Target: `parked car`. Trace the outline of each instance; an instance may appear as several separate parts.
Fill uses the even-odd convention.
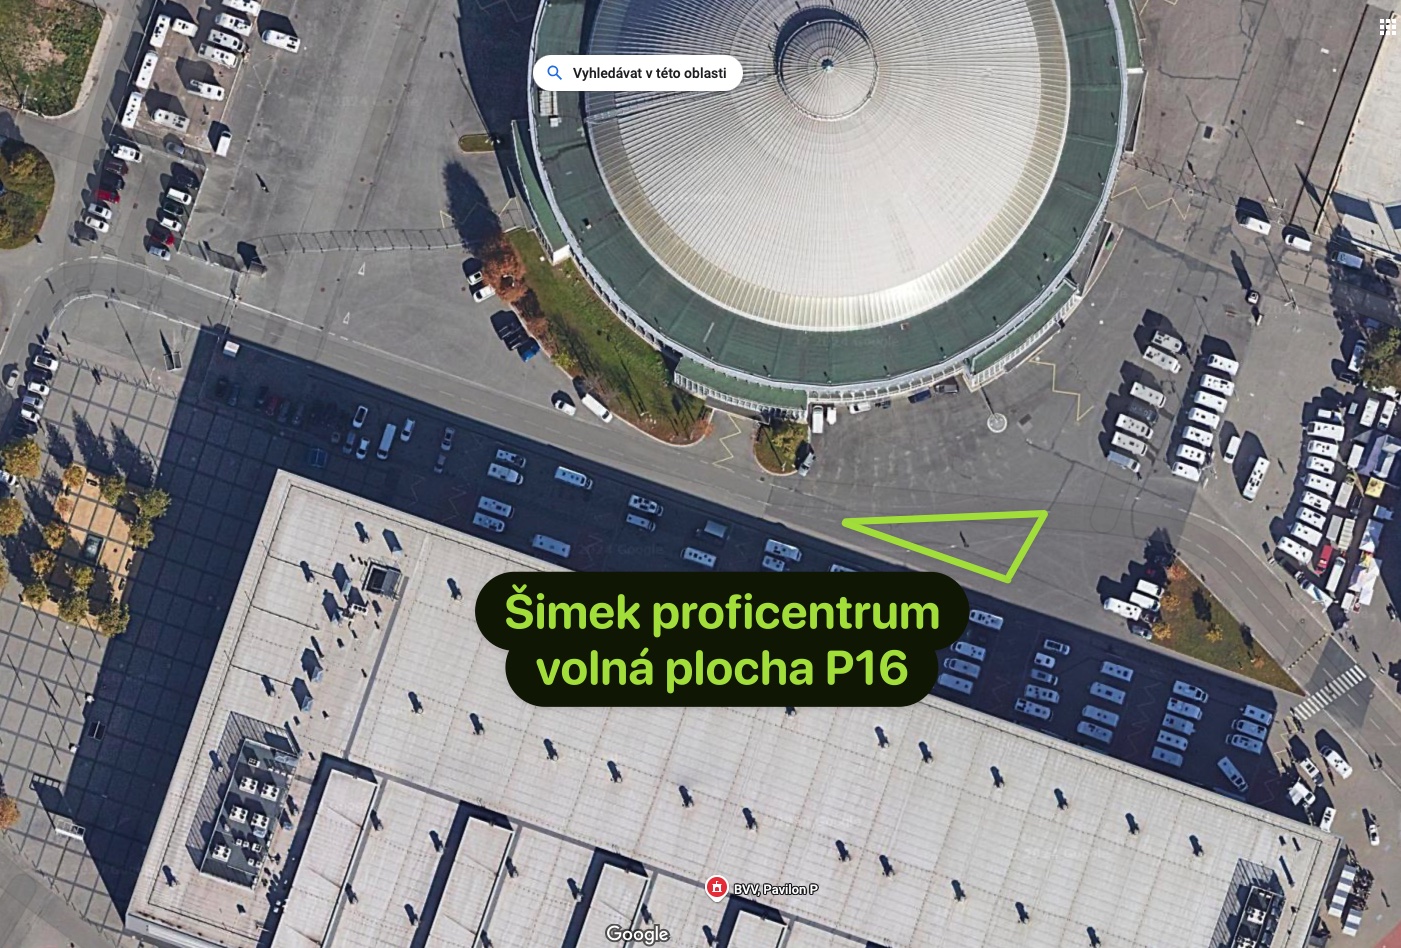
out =
[[[409,442],[411,438],[416,425],[415,419],[411,418],[407,418],[400,432],[400,441],[405,443]]]
[[[1068,656],[1071,650],[1069,645],[1050,638],[1044,640],[1042,647],[1044,651],[1064,656]]]
[[[366,421],[368,416],[369,408],[364,405],[359,405],[354,414],[351,425],[353,429],[358,429],[362,428]]]
[[[100,203],[94,202],[89,202],[86,207],[86,213],[91,216],[96,217],[109,222],[113,220],[113,214],[111,209]]]
[[[290,52],[297,52],[300,47],[300,39],[295,36],[271,29],[263,32],[261,36],[264,43]]]
[[[40,350],[31,357],[31,365],[36,368],[49,373],[55,372],[59,366],[58,360],[50,353],[44,350]]]
[[[164,261],[169,261],[171,257],[170,251],[165,247],[155,243],[148,244],[147,253]]]
[[[661,516],[663,512],[663,507],[659,502],[650,499],[638,494],[632,494],[629,499],[628,506],[632,509],[654,516]]]
[[[493,297],[496,295],[494,288],[488,284],[483,283],[473,291],[473,299],[477,302],[481,302]]]
[[[1312,780],[1315,785],[1322,783],[1323,776],[1317,766],[1307,757],[1297,761],[1298,768]]]
[[[564,413],[571,416],[575,415],[577,409],[573,402],[567,395],[562,392],[556,392],[551,399],[552,406]]]
[[[1348,778],[1352,773],[1352,767],[1342,756],[1338,749],[1331,747],[1321,748],[1324,757],[1333,771],[1342,779]]]
[[[443,435],[440,444],[440,451],[445,452],[449,452],[452,448],[455,436],[455,427],[448,426],[444,428]]]
[[[110,229],[110,225],[107,220],[89,214],[83,217],[83,224],[99,234],[104,234],[108,233]]]

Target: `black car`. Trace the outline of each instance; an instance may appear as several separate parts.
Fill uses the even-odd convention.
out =
[[[286,424],[291,416],[293,405],[291,399],[283,399],[277,412],[276,418],[277,424]]]
[[[38,426],[31,422],[23,418],[17,418],[12,428],[12,434],[16,437],[22,438],[31,436],[38,431]]]
[[[228,407],[237,407],[238,402],[241,391],[241,384],[236,382],[231,385],[227,402]]]
[[[163,198],[160,203],[160,209],[171,216],[182,220],[189,209],[186,206],[168,198]]]
[[[1148,405],[1133,399],[1125,406],[1125,412],[1130,415],[1150,425],[1154,424],[1158,419],[1158,412]]]
[[[217,379],[213,394],[214,400],[223,401],[227,396],[229,387],[229,383],[227,377],[221,376]]]
[[[909,403],[916,404],[925,400],[932,398],[933,392],[929,389],[923,389],[908,396]]]
[[[119,158],[108,156],[103,163],[104,170],[119,176],[125,176],[129,170],[126,162]]]
[[[177,163],[172,166],[171,176],[175,185],[183,190],[194,191],[198,190],[200,186],[200,179],[194,172],[184,165]]]
[[[103,173],[100,177],[98,188],[99,191],[106,191],[114,193],[122,191],[125,186],[125,182],[122,176],[110,173]]]
[[[305,403],[301,402],[297,402],[291,416],[290,423],[293,427],[300,428],[303,423],[305,411]]]
[[[255,410],[262,410],[267,401],[269,394],[269,387],[266,385],[261,385],[257,391],[255,398],[254,406]]]

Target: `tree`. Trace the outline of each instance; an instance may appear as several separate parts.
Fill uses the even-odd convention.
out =
[[[1401,331],[1392,328],[1372,341],[1366,354],[1360,374],[1363,382],[1368,388],[1377,389],[1392,387],[1401,387]]]
[[[1223,630],[1216,623],[1212,623],[1209,627],[1205,635],[1206,640],[1213,643],[1218,643],[1222,641],[1224,637]]]
[[[47,583],[41,578],[36,578],[23,587],[21,599],[24,603],[36,609],[44,605],[50,597],[50,591]]]
[[[71,586],[75,591],[85,592],[91,587],[95,579],[94,571],[91,566],[84,565],[67,568]]]
[[[12,828],[18,823],[21,814],[17,802],[7,794],[0,793],[0,832],[6,831]]]
[[[165,491],[158,488],[153,488],[138,495],[135,502],[142,519],[149,521],[157,520],[167,512],[171,502],[170,495]]]
[[[74,507],[74,499],[70,496],[61,496],[54,501],[54,508],[56,513],[60,519],[67,520],[72,514]]]
[[[118,474],[111,474],[102,477],[100,481],[100,492],[103,499],[109,504],[115,506],[122,500],[127,491],[127,484],[124,478]]]
[[[86,469],[81,465],[75,462],[70,464],[63,472],[62,479],[64,486],[71,491],[75,491],[82,487],[86,479],[87,473]]]
[[[8,443],[0,448],[0,457],[6,470],[18,477],[31,478],[37,477],[40,472],[41,450],[33,438],[23,438]]]
[[[24,510],[22,504],[16,498],[8,497],[0,501],[0,536],[15,536],[23,526],[24,520]]]
[[[138,549],[147,548],[154,539],[154,530],[151,521],[143,517],[130,527],[129,540],[131,546]]]
[[[109,602],[97,616],[98,630],[101,635],[108,637],[118,635],[126,631],[130,620],[130,614],[129,607],[123,602],[114,600]]]
[[[34,577],[46,580],[56,564],[56,553],[48,548],[33,552],[30,556],[30,564]]]
[[[46,544],[52,549],[57,550],[63,545],[69,535],[68,527],[60,520],[55,520],[45,524],[41,531]]]
[[[9,577],[8,567],[3,559],[0,559],[0,590],[8,583]]]
[[[59,615],[63,620],[75,625],[83,622],[89,616],[89,601],[85,592],[75,591],[62,601],[59,608]]]

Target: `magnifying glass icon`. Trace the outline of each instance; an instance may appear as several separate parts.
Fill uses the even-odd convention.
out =
[[[554,65],[550,65],[547,69],[547,74],[553,78],[558,79],[562,79],[558,66]]]

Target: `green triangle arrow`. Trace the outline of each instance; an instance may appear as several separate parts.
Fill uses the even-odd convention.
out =
[[[1046,510],[1015,511],[862,517],[844,518],[842,526],[905,549],[1004,583],[1010,583],[1049,514]],[[999,572],[874,528],[879,525],[946,523],[1018,519],[1033,520],[1033,524],[1019,551],[1006,572]]]

